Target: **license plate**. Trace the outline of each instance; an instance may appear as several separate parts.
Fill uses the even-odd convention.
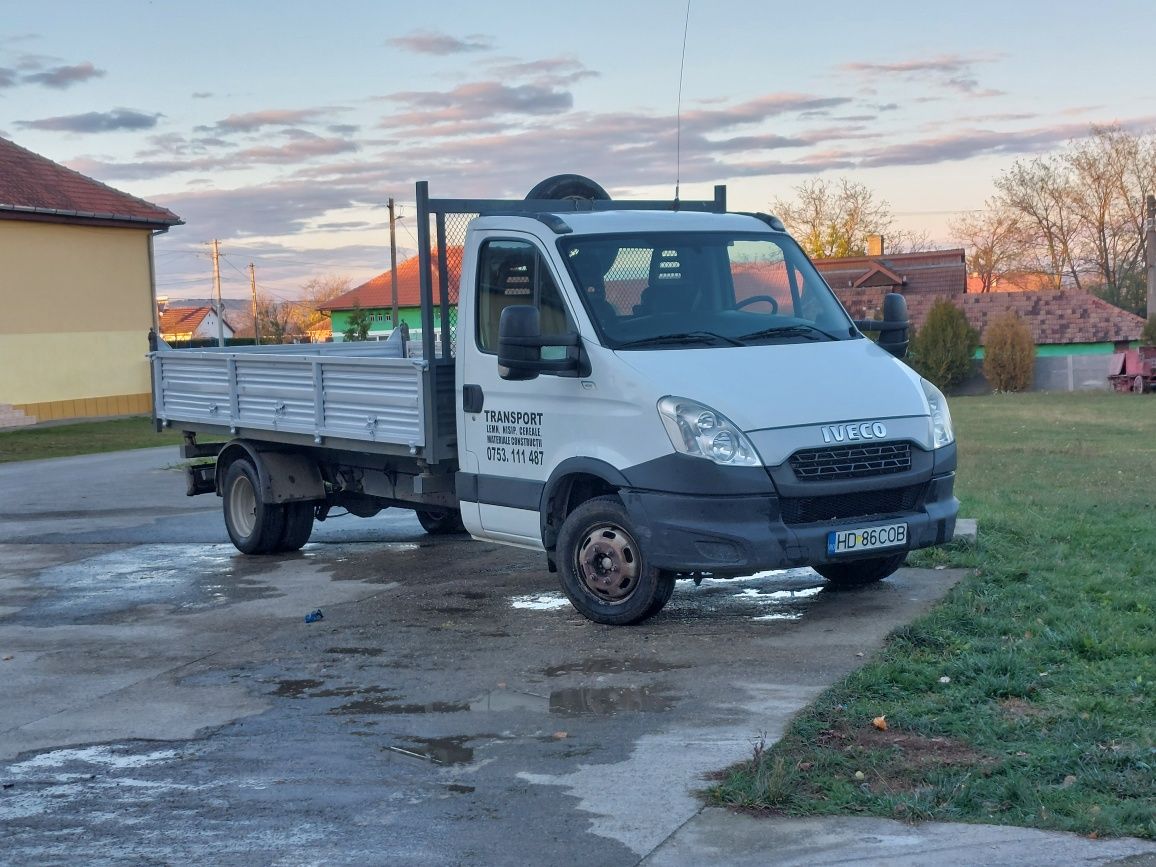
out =
[[[908,540],[906,523],[898,523],[889,525],[829,532],[827,539],[827,555],[839,555],[877,549],[905,546]]]

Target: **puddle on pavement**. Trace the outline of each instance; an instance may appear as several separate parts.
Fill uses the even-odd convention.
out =
[[[676,699],[664,685],[608,687],[575,687],[556,690],[544,695],[506,688],[490,691],[467,702],[438,700],[423,702],[402,701],[393,690],[376,688],[317,690],[320,682],[312,680],[281,681],[274,695],[280,696],[318,698],[332,696],[351,696],[352,700],[328,710],[328,714],[338,716],[423,715],[473,713],[502,713],[519,712],[566,716],[607,716],[623,713],[663,712],[674,706]]]
[[[442,765],[459,765],[472,763],[474,756],[474,749],[465,745],[472,740],[494,737],[491,735],[479,735],[436,738],[411,737],[403,739],[404,746],[388,746],[383,749],[393,753]]]
[[[675,703],[675,699],[661,688],[649,687],[600,687],[596,688],[578,687],[553,691],[549,698],[549,710],[551,714],[569,716],[608,716],[620,713],[643,712],[660,712],[669,710]]]
[[[685,613],[696,608],[717,612],[721,611],[747,616],[756,621],[790,621],[804,618],[810,604],[824,589],[826,582],[808,567],[764,572],[730,579],[706,577],[696,586],[690,581],[678,581],[670,610],[681,610]],[[552,611],[570,607],[569,601],[562,592],[553,591],[509,597],[509,605],[517,610]],[[647,669],[615,669],[586,671],[563,667],[557,674],[578,673],[612,673],[616,671],[643,671]]]
[[[543,673],[548,677],[555,677],[573,674],[608,674],[628,672],[643,673],[655,673],[687,668],[685,664],[664,663],[658,660],[637,658],[591,658],[586,660],[544,668]]]
[[[548,592],[539,594],[524,595],[511,597],[510,602],[511,607],[517,609],[547,611],[570,607],[570,602],[561,592]]]
[[[410,703],[398,703],[395,698],[366,696],[332,709],[328,713],[334,715],[407,715],[454,713],[467,711],[471,709],[469,704],[436,701],[424,704]]]
[[[49,611],[66,615],[75,622],[105,618],[110,614],[151,604],[175,605],[176,613],[189,613],[225,604],[283,596],[277,588],[257,578],[276,570],[278,561],[243,556],[230,545],[197,544],[193,545],[139,545],[117,549],[43,570],[37,582],[52,593],[25,609],[28,613]]]
[[[808,567],[785,570],[768,571],[731,579],[704,578],[699,586],[680,582],[672,601],[676,609],[701,606],[713,611],[725,611],[748,616],[754,621],[767,622],[790,622],[804,618],[811,604],[824,590],[826,582]]]
[[[324,681],[312,679],[292,679],[278,681],[276,689],[270,694],[275,696],[299,698],[306,697],[309,692],[324,685]]]

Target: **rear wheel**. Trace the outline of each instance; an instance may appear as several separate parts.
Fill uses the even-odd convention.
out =
[[[834,588],[846,588],[859,587],[878,582],[894,573],[902,565],[906,558],[906,551],[886,557],[867,559],[834,564],[822,564],[813,566],[816,572],[829,581]]]
[[[669,599],[673,590],[674,576],[649,565],[625,507],[615,495],[593,498],[579,506],[566,518],[559,533],[557,552],[562,588],[574,606],[582,615],[595,622],[612,625],[627,625],[642,622],[660,611]]]
[[[312,501],[297,501],[288,503],[282,506],[284,514],[284,527],[279,541],[275,550],[282,552],[290,552],[300,550],[309,540],[314,525],[315,505]]]
[[[1132,391],[1137,394],[1143,394],[1146,390],[1146,382],[1145,377],[1141,375],[1136,375],[1132,383]]]
[[[285,528],[285,511],[280,505],[263,503],[260,493],[259,476],[255,466],[247,459],[241,458],[231,463],[225,473],[222,498],[226,528],[231,540],[237,549],[247,554],[266,554],[277,550]]]
[[[456,510],[416,510],[418,521],[426,532],[433,535],[445,535],[465,532],[465,528],[462,522],[460,511]]]

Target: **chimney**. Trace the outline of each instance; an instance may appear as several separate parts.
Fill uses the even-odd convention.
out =
[[[869,234],[866,239],[867,252],[867,256],[872,257],[880,257],[884,255],[884,237],[880,234]]]

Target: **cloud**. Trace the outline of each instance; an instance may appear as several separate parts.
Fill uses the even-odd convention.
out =
[[[129,109],[118,108],[107,112],[90,112],[82,114],[51,117],[37,120],[16,122],[18,128],[79,133],[91,133],[149,129],[155,127],[161,114],[148,114]]]
[[[354,152],[361,146],[347,139],[325,138],[305,133],[294,137],[285,145],[261,145],[239,150],[224,149],[209,155],[210,147],[228,146],[227,142],[217,139],[185,139],[179,136],[173,138],[162,136],[150,138],[152,148],[140,153],[145,156],[165,153],[188,158],[154,159],[120,162],[110,162],[82,157],[70,162],[71,167],[93,177],[123,180],[146,180],[184,172],[237,170],[259,165],[294,165],[307,162],[316,158]]]
[[[290,127],[303,123],[313,122],[339,109],[331,107],[314,107],[299,109],[269,109],[231,115],[207,127],[197,127],[201,130],[214,130],[222,133],[253,132],[266,127],[286,126]]]
[[[422,54],[442,56],[490,50],[492,46],[492,38],[481,34],[473,34],[460,39],[439,31],[414,31],[404,36],[387,39],[387,44],[405,51]]]
[[[200,91],[191,93],[191,97],[195,99],[205,99],[213,97],[215,95],[211,92],[205,91]]]
[[[561,86],[572,84],[587,78],[597,77],[601,74],[589,69],[573,55],[525,62],[497,62],[489,66],[490,72],[501,79],[531,80],[537,83]]]
[[[1017,131],[971,130],[931,138],[886,146],[868,151],[860,155],[859,165],[866,168],[893,166],[926,165],[992,155],[1017,155],[1047,151],[1072,139],[1086,136],[1090,128],[1085,124],[1064,124]]]
[[[466,119],[482,119],[497,115],[544,115],[564,113],[573,107],[573,96],[569,92],[551,87],[532,84],[510,86],[494,81],[466,83],[448,91],[410,91],[391,94],[388,98],[407,107],[410,111],[383,119],[382,125],[388,127],[422,126]]]
[[[23,81],[38,84],[55,89],[66,89],[76,84],[84,82],[94,78],[102,77],[106,74],[104,70],[96,68],[91,62],[84,62],[79,64],[58,66],[23,76]]]
[[[0,88],[10,88],[16,85],[18,80],[16,71],[10,68],[0,67]]]
[[[981,63],[991,62],[999,58],[993,55],[987,56],[966,57],[954,54],[885,62],[855,61],[842,64],[837,67],[840,71],[852,73],[868,79],[896,76],[907,78],[930,79],[945,88],[971,97],[980,98],[1003,95],[1003,91],[981,87],[973,72],[973,67]]]
[[[839,69],[853,73],[880,74],[907,74],[928,72],[946,74],[956,74],[970,69],[976,61],[956,55],[942,55],[938,57],[880,63],[872,62],[850,62],[839,65]]]

